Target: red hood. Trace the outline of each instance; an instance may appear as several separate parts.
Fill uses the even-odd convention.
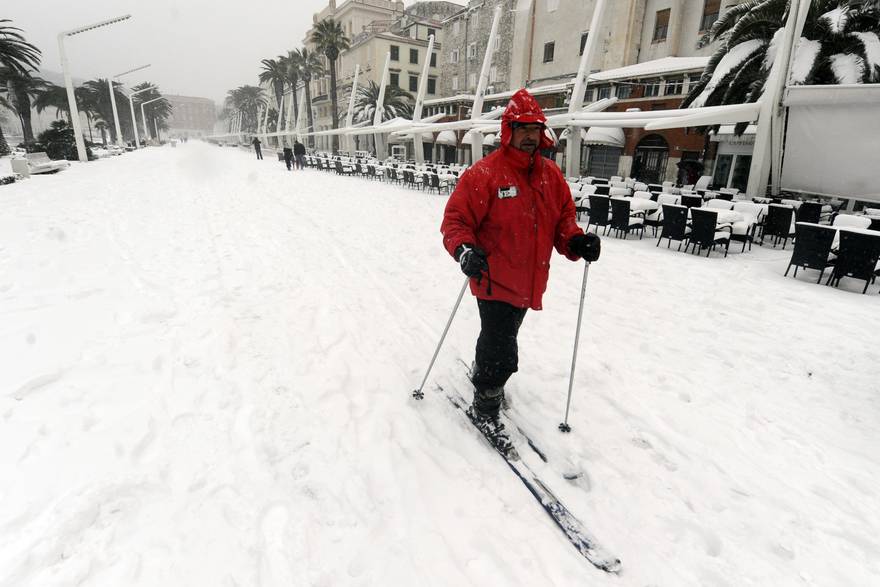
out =
[[[512,131],[510,124],[513,122],[546,124],[546,118],[540,106],[532,95],[525,89],[519,89],[511,98],[502,117],[501,132],[501,145],[510,146]],[[546,129],[542,136],[538,149],[546,149],[554,147],[554,142]]]

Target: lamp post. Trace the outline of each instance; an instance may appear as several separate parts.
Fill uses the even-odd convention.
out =
[[[81,133],[81,127],[71,75],[64,45],[64,39],[68,37],[113,24],[129,19],[132,15],[124,15],[119,17],[67,31],[63,31],[57,35],[60,56],[64,77],[72,123],[73,127],[79,160],[86,163],[88,159],[86,148]]]
[[[137,129],[136,118],[135,112],[133,106],[133,97],[138,94],[152,89],[156,89],[156,86],[149,86],[133,92],[128,96],[130,104],[130,109],[132,121],[134,135],[135,141],[135,149],[139,148],[139,138]]]
[[[117,135],[117,145],[121,147],[122,141],[122,133],[118,115],[117,104],[115,98],[115,93],[113,85],[113,80],[134,72],[142,70],[151,66],[150,63],[115,75],[108,79],[108,84],[110,92],[112,108],[113,112],[115,127]]]
[[[162,99],[161,95],[160,97],[140,103],[140,107],[142,116],[142,122],[144,131],[145,139],[147,139],[149,134],[148,129],[146,122],[144,109],[145,105],[155,102]]]

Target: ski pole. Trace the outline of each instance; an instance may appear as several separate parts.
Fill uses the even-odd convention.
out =
[[[454,306],[454,307],[445,327],[423,379],[419,388],[413,391],[412,395],[415,399],[420,400],[424,398],[423,388],[427,380],[447,334],[470,280],[470,277],[466,277]]]
[[[564,421],[558,427],[561,432],[566,433],[572,431],[568,423],[569,410],[572,394],[580,331],[581,327],[586,287],[590,263],[586,261],[585,265],[581,291],[580,302],[574,346],[566,407]]]

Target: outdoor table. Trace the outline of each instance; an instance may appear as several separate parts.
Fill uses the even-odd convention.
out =
[[[716,223],[719,224],[731,223],[742,221],[745,219],[744,215],[739,212],[732,210],[728,210],[708,208],[703,207],[699,209],[718,213]],[[690,209],[689,210],[689,216],[690,214]]]
[[[630,202],[630,210],[634,212],[637,211],[654,211],[658,210],[660,206],[658,202],[642,198],[626,197],[617,197],[613,199],[617,199]]]
[[[663,186],[662,184],[650,183],[651,184],[647,184],[648,188],[648,192],[649,191],[653,193],[654,191],[661,192],[663,191]]]

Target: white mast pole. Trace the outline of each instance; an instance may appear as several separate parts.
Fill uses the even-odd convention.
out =
[[[594,8],[586,44],[580,62],[568,109],[569,114],[573,114],[579,111],[582,107],[587,86],[590,68],[598,49],[601,37],[601,30],[604,20],[604,15],[607,4],[606,0],[597,0]],[[580,172],[581,128],[569,127],[566,158],[566,176],[571,177],[578,176]]]
[[[427,88],[428,75],[435,37],[431,34],[429,37],[427,51],[420,81],[412,119],[415,122],[420,121],[425,93]],[[424,162],[424,152],[422,136],[421,132],[415,130],[414,135],[414,144],[415,158],[416,162],[420,164]]]
[[[359,64],[356,64],[353,79],[349,105],[345,124],[346,128],[351,128],[353,121],[355,102],[358,88]],[[348,135],[346,138],[346,147],[350,154],[353,154],[354,150],[354,135]]]
[[[494,51],[494,47],[496,40],[501,13],[501,5],[495,7],[492,26],[483,62],[471,115],[471,120],[476,120],[481,116],[485,90],[488,82],[488,77]],[[472,163],[475,163],[482,158],[482,141],[483,137],[482,133],[472,130],[471,148],[472,154]]]
[[[384,99],[387,83],[389,77],[390,59],[390,50],[386,56],[379,93],[375,109],[373,124],[375,128],[382,122],[382,114],[384,110]],[[374,136],[376,156],[381,162],[385,157],[385,145],[384,138],[380,132],[375,132]]]

